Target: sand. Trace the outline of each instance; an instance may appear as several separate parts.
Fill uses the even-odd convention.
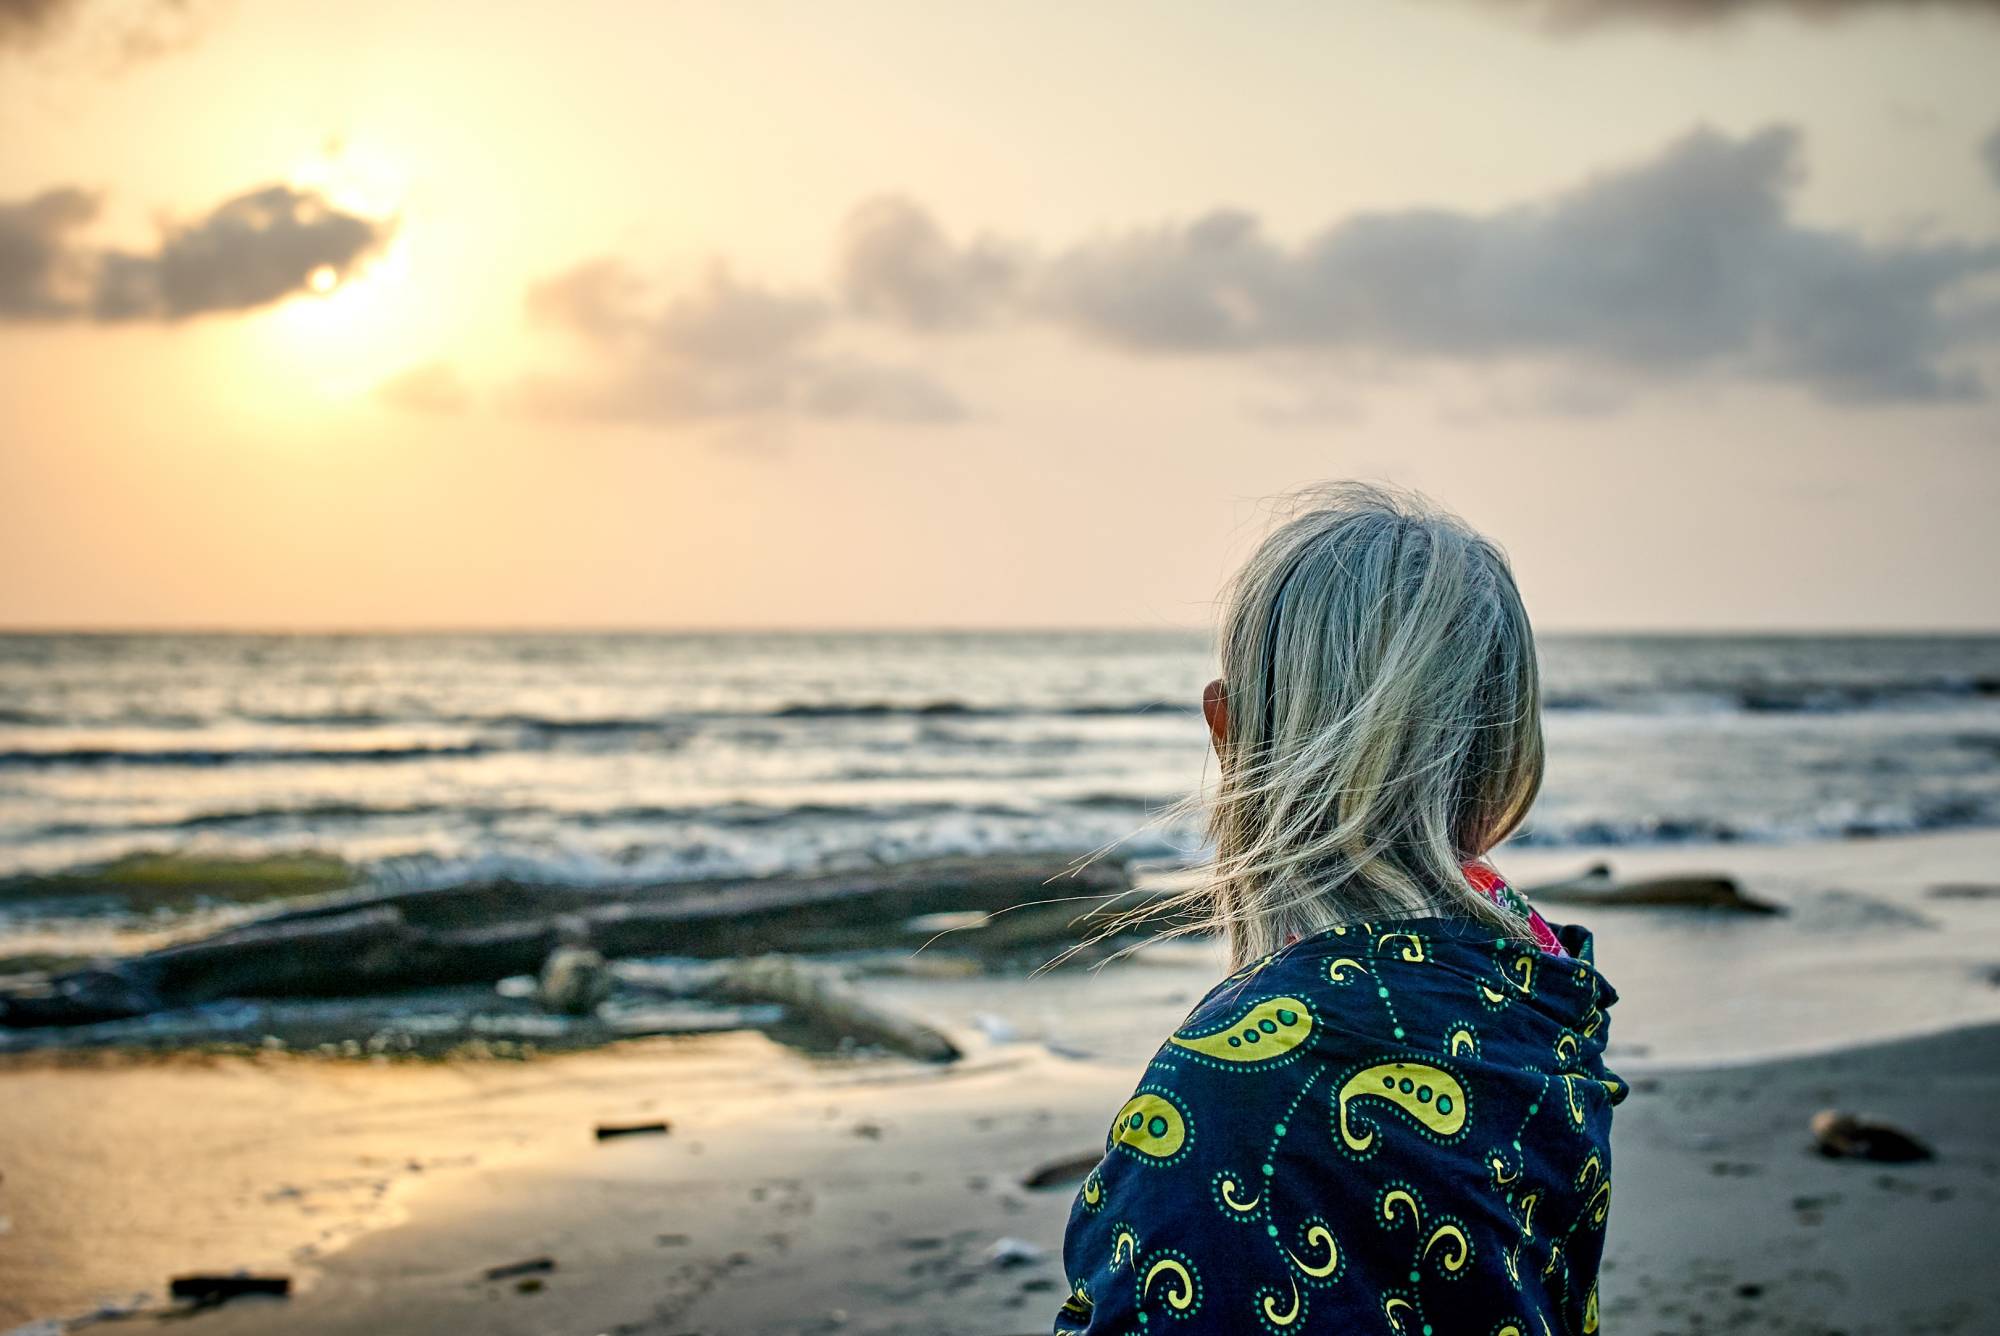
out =
[[[967,1037],[968,1060],[946,1070],[881,1059],[815,1059],[752,1034],[646,1041],[522,1062],[371,1064],[289,1056],[15,1061],[0,1072],[0,1329],[146,1291],[157,1306],[169,1274],[194,1269],[282,1269],[302,1285],[289,1301],[241,1301],[191,1319],[196,1333],[965,1333],[1045,1332],[1062,1290],[1058,1251],[1071,1188],[1029,1191],[1018,1180],[1037,1164],[1094,1147],[1151,1049],[1218,972],[1212,947],[1188,943],[1094,973],[869,985]],[[1614,1015],[1613,1066],[1637,1084],[1613,1125],[1616,1187],[1603,1293],[1607,1332],[1983,1332],[2000,1330],[2000,1272],[1990,1261],[2000,1202],[2000,1029],[2000,1011],[2000,899],[1933,897],[1932,885],[1989,881],[2000,838],[1982,833],[1817,846],[1611,852],[1622,872],[1723,867],[1795,911],[1781,921],[1636,911],[1596,916],[1606,967],[1626,995]],[[1811,1152],[1806,1119],[1829,1104],[1890,1116],[1937,1147],[1937,1161],[1906,1167],[1827,1161]],[[670,1118],[670,1134],[596,1143],[595,1122]],[[487,1268],[542,1256],[556,1264],[527,1287],[482,1279]],[[1568,850],[1502,861],[1521,880],[1589,860]],[[988,1256],[1002,1238],[1041,1248],[1041,1256],[1003,1267]]]

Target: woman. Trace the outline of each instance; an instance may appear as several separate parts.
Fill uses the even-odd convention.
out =
[[[1208,816],[1215,861],[1197,898],[1201,922],[1226,935],[1235,967],[1161,1047],[1110,1128],[1105,1155],[1074,1201],[1063,1256],[1072,1291],[1055,1322],[1056,1333],[1386,1332],[1406,1336],[1568,1336],[1598,1329],[1597,1278],[1609,1197],[1610,1109],[1626,1092],[1602,1064],[1612,989],[1592,965],[1590,934],[1576,926],[1551,930],[1481,858],[1519,825],[1540,788],[1543,766],[1538,673],[1529,622],[1501,551],[1452,517],[1382,489],[1343,484],[1276,530],[1236,578],[1224,612],[1220,677],[1203,701],[1221,773]]]

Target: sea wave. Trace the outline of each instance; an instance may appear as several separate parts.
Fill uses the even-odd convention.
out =
[[[1856,681],[1795,681],[1749,684],[1738,682],[1693,682],[1679,685],[1553,692],[1544,697],[1547,710],[1637,713],[1695,712],[1828,714],[1960,705],[2000,700],[2000,677],[1938,675],[1922,677]]]
[[[257,746],[238,748],[157,748],[101,746],[0,750],[0,769],[33,769],[63,766],[113,766],[206,767],[261,763],[374,763],[479,756],[500,749],[493,743],[477,741],[454,743],[340,747],[310,746],[305,747]]]

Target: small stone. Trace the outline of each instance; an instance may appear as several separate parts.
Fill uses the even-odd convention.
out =
[[[1820,1154],[1829,1158],[1853,1158],[1892,1163],[1905,1163],[1933,1159],[1935,1153],[1925,1144],[1906,1131],[1885,1122],[1869,1120],[1845,1111],[1826,1109],[1814,1115],[1809,1125]]]

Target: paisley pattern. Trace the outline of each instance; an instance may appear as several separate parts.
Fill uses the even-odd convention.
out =
[[[1106,1151],[1122,1148],[1141,1160],[1168,1165],[1179,1159],[1192,1136],[1187,1116],[1173,1096],[1163,1090],[1142,1086],[1139,1092],[1121,1108],[1108,1133]]]
[[[1185,1030],[1176,1033],[1168,1042],[1198,1057],[1229,1067],[1242,1068],[1254,1065],[1266,1065],[1295,1056],[1310,1036],[1314,1022],[1307,1005],[1298,998],[1286,996],[1262,1001],[1246,1008],[1219,1027],[1192,1034]]]
[[[1550,930],[1560,953],[1497,938],[1469,918],[1344,925],[1291,944],[1221,982],[1162,1046],[1108,1131],[1105,1158],[1079,1189],[1063,1251],[1071,1289],[1054,1321],[1054,1333],[1380,1333],[1384,1336],[1592,1336],[1599,1327],[1596,1275],[1611,1198],[1609,1121],[1626,1087],[1602,1065],[1614,992],[1592,964],[1590,933],[1573,926]]]

